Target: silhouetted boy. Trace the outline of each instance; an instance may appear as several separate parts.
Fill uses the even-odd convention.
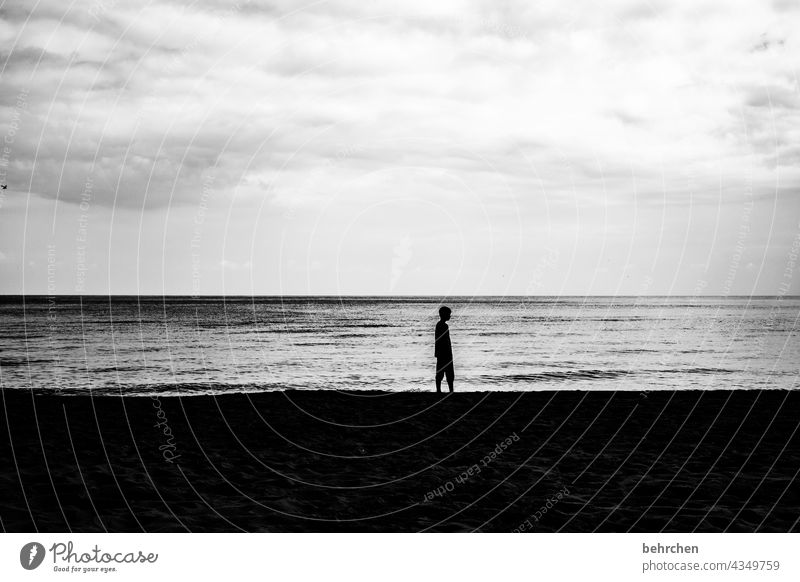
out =
[[[446,376],[450,392],[453,392],[454,374],[452,348],[449,333],[449,328],[446,322],[450,319],[451,311],[448,307],[443,306],[439,309],[440,321],[437,323],[435,331],[435,357],[437,358],[436,373],[435,379],[437,392],[441,392],[441,386],[442,378]]]

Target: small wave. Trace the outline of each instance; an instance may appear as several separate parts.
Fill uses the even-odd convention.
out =
[[[659,370],[654,370],[652,372],[685,374],[699,374],[703,375],[710,374],[728,374],[737,372],[737,370],[718,368],[696,367],[692,368]]]
[[[270,383],[266,382],[254,383],[206,383],[177,382],[170,384],[118,384],[89,388],[58,387],[52,390],[41,390],[40,393],[55,393],[68,396],[90,395],[95,396],[177,396],[214,395],[237,393],[253,393],[304,388],[287,383]]]
[[[638,370],[630,369],[585,369],[558,371],[549,371],[536,373],[499,375],[487,374],[479,376],[479,380],[494,383],[523,382],[544,382],[578,380],[617,379],[636,375],[640,376],[664,374],[699,375],[735,374],[736,370],[720,368],[694,367],[695,368],[655,369]]]
[[[625,376],[635,373],[629,370],[607,370],[589,369],[586,370],[552,371],[528,374],[490,375],[483,375],[478,378],[481,380],[495,382],[532,382],[562,380],[584,380],[616,378]]]
[[[10,358],[0,359],[0,367],[19,367],[31,365],[43,364],[47,364],[51,365],[57,363],[58,359],[29,359],[22,357],[24,358]]]

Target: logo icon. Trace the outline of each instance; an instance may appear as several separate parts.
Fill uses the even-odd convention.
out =
[[[23,546],[20,552],[20,562],[23,568],[27,570],[32,570],[37,568],[43,561],[45,557],[45,549],[43,545],[37,542],[29,542]]]

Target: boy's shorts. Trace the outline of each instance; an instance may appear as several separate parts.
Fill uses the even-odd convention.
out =
[[[436,380],[440,382],[445,375],[448,382],[453,382],[454,378],[454,370],[453,363],[452,359],[443,360],[437,360]]]

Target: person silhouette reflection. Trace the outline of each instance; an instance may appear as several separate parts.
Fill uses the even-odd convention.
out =
[[[446,377],[450,392],[453,392],[454,378],[453,355],[449,332],[449,328],[446,322],[450,319],[451,311],[449,307],[443,306],[439,309],[440,321],[436,324],[435,333],[435,356],[437,361],[435,378],[437,392],[441,394],[441,383],[443,378]]]

